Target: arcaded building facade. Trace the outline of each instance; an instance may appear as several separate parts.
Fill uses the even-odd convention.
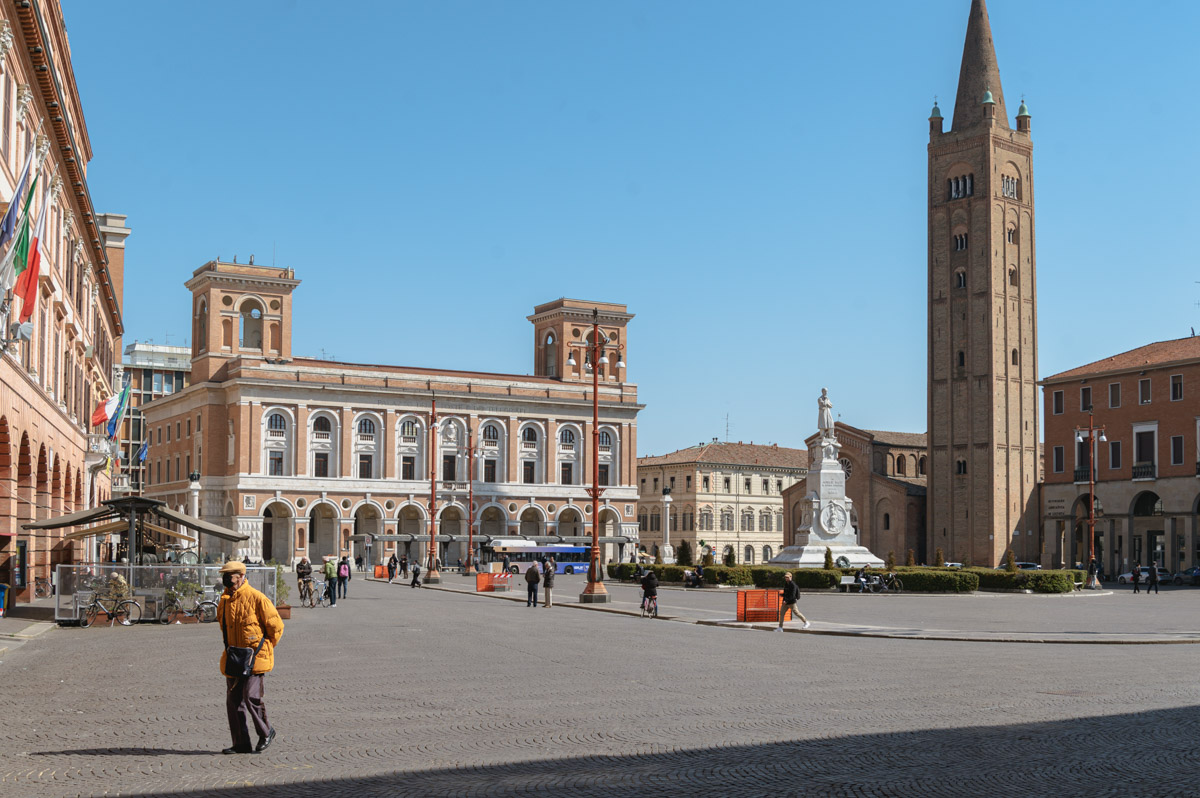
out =
[[[652,555],[666,538],[677,551],[681,541],[687,541],[694,559],[710,551],[719,562],[732,557],[737,563],[760,564],[768,562],[786,543],[784,496],[797,483],[802,485],[807,474],[808,453],[804,450],[761,444],[711,441],[663,455],[638,458],[637,482],[641,504],[639,523],[643,548]],[[664,518],[663,489],[671,492],[669,524]]]
[[[39,180],[31,210],[33,220],[42,210],[45,186],[51,186],[40,250],[39,287],[30,340],[4,347],[0,356],[0,580],[16,587],[16,600],[29,600],[34,577],[50,578],[54,564],[83,561],[90,553],[85,543],[63,541],[63,531],[24,531],[21,524],[91,507],[111,494],[105,466],[111,450],[102,435],[89,435],[89,420],[96,402],[111,395],[118,381],[125,240],[130,232],[123,216],[95,212],[85,169],[94,154],[76,85],[62,9],[56,0],[0,4],[0,199],[10,204],[28,153],[35,152],[32,170]],[[11,321],[7,307],[0,319],[0,331],[8,332]]]
[[[1096,502],[1095,553],[1106,574],[1115,575],[1128,571],[1134,563],[1148,564],[1151,560],[1174,572],[1200,564],[1200,336],[1153,343],[1043,379],[1045,406],[1045,474],[1041,497],[1044,521],[1036,536],[1024,538],[1014,549],[1021,558],[1049,565],[1085,563],[1088,557],[1089,469],[1094,473]],[[1087,435],[1090,407],[1094,425],[1103,429],[1103,437]]]
[[[942,548],[947,559],[985,565],[998,564],[1009,545],[1040,527],[1036,489],[1039,481],[1037,367],[1037,329],[1034,188],[1030,115],[1022,101],[1014,128],[1010,123],[984,0],[972,0],[951,130],[945,131],[941,111],[935,106],[931,115],[928,154],[928,435],[928,549]]]
[[[394,553],[423,558],[429,535],[432,467],[440,557],[447,564],[467,557],[468,522],[483,539],[519,536],[566,542],[591,541],[592,373],[582,350],[571,344],[590,340],[594,311],[611,345],[624,347],[629,314],[624,305],[563,299],[534,308],[533,376],[359,364],[293,356],[291,343],[292,293],[300,282],[289,269],[212,261],[198,268],[186,285],[191,291],[192,343],[190,385],[143,408],[146,430],[152,436],[144,495],[187,509],[194,489],[201,517],[251,535],[244,556],[290,562],[302,556],[361,555],[380,563]],[[600,367],[599,480],[604,490],[599,513],[605,558],[619,556],[637,540],[636,439],[637,389],[626,377],[627,348]],[[198,484],[187,479],[193,469],[201,474]],[[205,539],[213,554],[220,547]]]

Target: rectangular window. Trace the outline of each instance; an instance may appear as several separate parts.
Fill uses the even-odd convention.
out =
[[[163,374],[160,372],[154,372],[152,381],[153,391],[160,394],[163,390]]]
[[[1110,469],[1120,469],[1121,467],[1122,454],[1120,441],[1109,441]]]
[[[724,477],[724,490],[726,494],[731,492],[731,477]]]
[[[196,430],[198,434],[201,430],[201,416],[197,414],[196,421]]]
[[[329,474],[329,457],[328,453],[314,453],[314,462],[313,475],[316,477],[328,478]]]
[[[167,460],[167,466],[166,481],[169,482],[171,481],[171,462],[169,458]]]
[[[172,432],[171,427],[168,423],[166,426],[166,440],[168,443],[172,441],[171,432]]]
[[[560,484],[565,485],[573,485],[573,474],[572,463],[561,463],[560,474]]]
[[[1183,399],[1183,375],[1171,375],[1171,401],[1179,401]]]
[[[776,489],[778,493],[783,493],[783,480],[776,480]]]
[[[1064,397],[1064,391],[1059,390],[1052,393],[1052,415],[1058,415],[1063,414],[1065,402]]]
[[[765,495],[769,494],[770,491],[769,486],[769,479],[762,479],[762,493]]]
[[[1151,382],[1150,378],[1146,378],[1139,380],[1139,404],[1147,404],[1151,403]]]
[[[669,485],[671,489],[672,492],[674,492],[675,484],[675,477],[673,476],[669,478]]]
[[[685,477],[685,490],[690,491],[692,487],[692,477],[693,476],[689,475]]]
[[[710,489],[710,477],[705,476],[702,483],[703,485],[703,490],[707,493]]]
[[[192,436],[192,423],[190,417],[187,421],[186,430],[188,438]]]
[[[1085,386],[1080,388],[1080,410],[1084,412],[1088,411],[1092,406],[1092,388],[1089,386]]]
[[[162,465],[161,461],[157,461],[155,468],[156,473],[155,480],[156,483],[161,484],[162,480]]]
[[[448,482],[452,482],[456,481],[456,475],[457,455],[443,455],[443,467],[442,480]]]
[[[1155,462],[1154,442],[1155,434],[1153,431],[1139,431],[1135,433],[1135,459],[1136,463],[1151,464]]]
[[[181,439],[181,423],[177,420],[175,430],[176,438],[177,440]]]
[[[1076,469],[1087,469],[1090,465],[1091,443],[1090,438],[1077,442],[1076,461]]]
[[[1109,407],[1115,409],[1121,406],[1121,383],[1111,383],[1109,386]]]
[[[493,483],[497,482],[496,473],[497,460],[489,459],[484,461],[484,482]]]
[[[1064,464],[1065,450],[1063,446],[1055,446],[1053,449],[1053,473],[1063,473],[1064,469]]]
[[[402,459],[402,474],[401,478],[404,480],[415,480],[415,456],[404,456]]]
[[[747,494],[752,493],[752,479],[748,477],[744,479],[744,489]]]
[[[653,488],[655,493],[659,492],[658,491],[659,484],[659,480],[656,476],[653,480]]]
[[[189,454],[185,456],[185,464],[186,472],[190,479],[191,469],[191,455]]]
[[[269,453],[269,467],[268,472],[270,476],[283,476],[284,472],[283,463],[283,453],[279,451],[273,451]]]
[[[358,462],[358,479],[373,479],[373,456],[369,454],[360,454]]]
[[[522,475],[524,484],[534,484],[535,480],[535,464],[531,461],[523,461],[523,473]]]
[[[1182,465],[1184,461],[1184,436],[1171,436],[1171,465]]]
[[[600,486],[607,486],[610,484],[609,479],[609,464],[599,464],[598,481]]]

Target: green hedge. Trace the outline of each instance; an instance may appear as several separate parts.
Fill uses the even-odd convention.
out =
[[[979,588],[980,580],[976,574],[958,569],[924,569],[912,568],[898,572],[906,592],[945,592],[960,593],[973,592]]]
[[[1078,570],[1020,570],[1015,573],[999,570],[978,568],[968,570],[979,577],[979,584],[982,589],[1001,590],[1031,590],[1037,593],[1067,593],[1073,591],[1075,582],[1083,582],[1086,578],[1086,573]]]

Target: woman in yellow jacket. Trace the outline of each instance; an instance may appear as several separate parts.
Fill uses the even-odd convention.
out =
[[[270,598],[246,583],[244,562],[229,561],[220,569],[225,589],[219,600],[217,615],[226,646],[255,649],[262,645],[255,657],[251,676],[230,675],[226,669],[226,651],[221,653],[220,668],[227,681],[227,714],[233,745],[223,750],[225,754],[263,752],[275,738],[276,732],[269,723],[263,697],[264,691],[263,676],[273,669],[273,654],[285,627]],[[259,737],[257,747],[251,748],[246,716],[252,720]]]

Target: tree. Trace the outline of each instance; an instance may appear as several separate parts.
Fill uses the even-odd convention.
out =
[[[682,565],[693,565],[691,549],[690,546],[686,540],[681,540],[676,550],[676,556],[677,564]]]
[[[935,567],[945,567],[945,560],[943,551],[940,547],[935,550]]]
[[[826,570],[830,570],[834,569],[834,561],[830,547],[826,547],[824,559],[824,567]]]
[[[659,565],[663,564],[661,549],[656,545],[655,550],[654,563]]]
[[[704,554],[703,559],[703,565],[706,567],[710,567],[714,565],[714,558],[711,549]]]
[[[735,555],[731,547],[725,554],[724,559],[724,564],[727,566],[732,566],[736,565]]]
[[[969,555],[965,555],[963,561],[963,568],[969,568],[973,567],[973,563]]]
[[[915,554],[914,550],[910,548],[907,552],[905,564],[907,566],[915,566]]]
[[[889,551],[887,556],[886,565],[887,570],[891,571],[895,570],[896,566],[895,554],[894,551]]]
[[[1016,564],[1015,555],[1011,548],[1007,549],[1004,557],[1005,569],[1008,573],[1016,573],[1018,569]]]

